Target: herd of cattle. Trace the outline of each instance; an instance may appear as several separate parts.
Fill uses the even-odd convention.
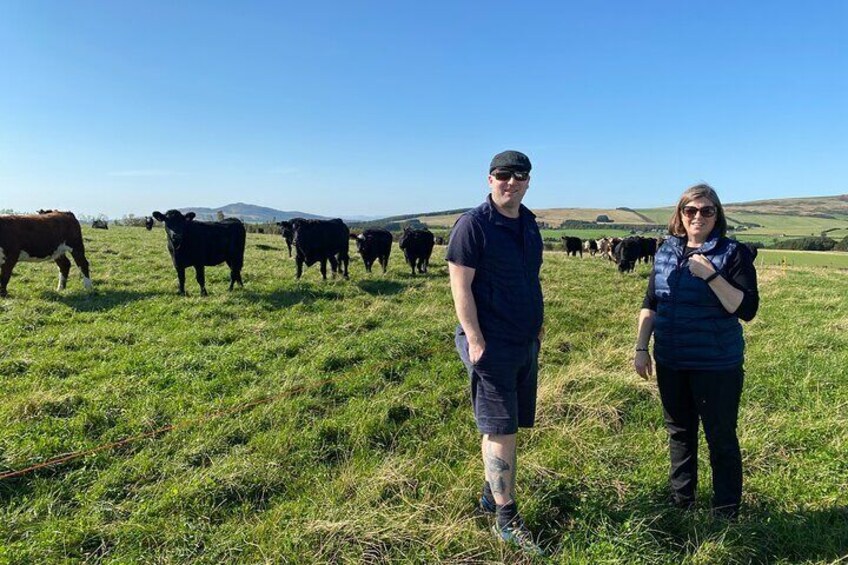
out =
[[[83,275],[86,289],[92,286],[79,222],[72,213],[40,209],[37,214],[0,216],[0,297],[7,296],[7,286],[16,263],[20,261],[54,260],[60,271],[58,290],[65,288],[71,263],[65,254],[70,253]],[[164,224],[168,249],[177,273],[180,294],[185,294],[185,270],[193,266],[201,294],[206,296],[205,267],[226,263],[230,270],[230,291],[236,283],[243,287],[241,272],[243,266],[246,235],[244,224],[234,217],[212,222],[195,221],[195,214],[171,210],[163,214],[157,211],[145,221],[146,230],[152,230],[155,220]],[[341,219],[323,220],[295,218],[278,224],[291,258],[293,247],[297,278],[302,277],[303,267],[319,263],[322,277],[327,279],[327,262],[333,274],[348,278],[349,259],[349,240],[353,238],[366,270],[369,274],[375,261],[386,272],[393,242],[393,234],[385,229],[367,229],[359,233],[351,233],[349,228]],[[583,241],[579,237],[562,237],[563,248],[569,256],[582,255],[584,251],[616,262],[621,273],[632,271],[637,262],[652,262],[662,239],[636,236]],[[434,244],[444,242],[427,229],[414,229],[407,227],[397,240],[412,274],[426,273]],[[91,227],[105,229],[105,222]]]
[[[60,269],[59,291],[65,288],[71,263],[65,254],[70,253],[83,275],[86,289],[92,286],[79,222],[72,213],[40,209],[37,214],[0,216],[0,297],[7,297],[7,286],[15,266],[20,261],[54,260]],[[243,223],[234,217],[212,222],[196,221],[194,212],[184,214],[177,210],[170,210],[163,214],[157,211],[145,220],[145,227],[151,231],[155,220],[164,224],[168,250],[177,273],[180,294],[185,294],[185,271],[193,266],[201,294],[207,295],[205,284],[205,267],[226,263],[230,270],[230,291],[236,283],[243,287],[241,272],[244,262],[246,231]],[[278,224],[291,256],[294,246],[297,278],[302,276],[303,267],[319,263],[323,278],[327,279],[327,262],[334,274],[348,278],[349,256],[349,240],[354,239],[368,273],[376,260],[385,274],[393,241],[392,233],[383,229],[368,229],[355,235],[341,219],[321,220],[295,218]],[[413,275],[427,272],[432,250],[437,239],[429,230],[408,228],[400,235],[399,246]],[[91,227],[103,229],[105,224]]]
[[[592,256],[599,256],[615,262],[618,266],[619,271],[623,273],[633,271],[637,262],[653,262],[657,249],[665,239],[639,236],[632,236],[625,238],[604,238],[596,240],[589,239],[584,241],[577,237],[563,236],[562,241],[563,247],[567,254],[571,256],[583,255],[584,250]]]

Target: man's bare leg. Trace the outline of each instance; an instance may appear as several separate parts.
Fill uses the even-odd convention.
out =
[[[497,505],[503,506],[513,501],[516,460],[516,434],[502,435],[484,434],[482,437],[481,448],[483,459],[486,479],[489,483]]]

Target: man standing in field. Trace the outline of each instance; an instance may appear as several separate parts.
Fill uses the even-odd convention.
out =
[[[529,188],[531,162],[525,154],[515,151],[506,151],[496,155],[491,161],[488,178],[491,193],[481,205],[463,214],[453,228],[446,254],[449,265],[451,289],[459,322],[455,340],[458,352],[470,375],[472,404],[477,427],[482,436],[482,452],[485,475],[480,507],[485,512],[496,516],[495,532],[502,540],[513,542],[526,551],[542,553],[520,516],[514,498],[516,463],[516,434],[519,427],[528,428],[534,426],[537,385],[538,358],[543,317],[543,302],[539,273],[542,261],[542,239],[533,213],[520,203]]]

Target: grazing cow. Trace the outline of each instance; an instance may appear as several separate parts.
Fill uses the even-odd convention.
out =
[[[368,229],[359,234],[351,234],[350,238],[355,240],[357,248],[363,260],[367,272],[371,274],[374,261],[378,260],[384,274],[387,269],[388,261],[392,246],[393,239],[391,233],[384,229]]]
[[[632,272],[639,257],[641,252],[641,238],[637,237],[630,237],[620,240],[614,248],[614,252],[615,260],[621,273]]]
[[[153,218],[149,216],[145,217],[145,228],[149,231],[151,231],[153,227],[154,223],[154,218]]]
[[[435,241],[434,235],[429,230],[425,229],[416,230],[410,227],[406,227],[399,239],[399,246],[404,252],[406,263],[410,266],[413,277],[416,273],[416,269],[421,274],[428,272],[429,261]]]
[[[640,238],[640,255],[639,260],[641,263],[644,259],[644,263],[653,263],[657,249],[657,240],[652,237]]]
[[[281,229],[281,234],[286,243],[288,250],[288,254],[291,259],[292,255],[292,249],[294,233],[293,230],[293,222],[303,219],[301,218],[293,218],[289,221],[285,221],[277,222],[277,224]]]
[[[569,256],[575,256],[579,253],[582,259],[583,248],[581,239],[577,237],[564,236],[561,238],[564,249]]]
[[[326,265],[329,260],[334,276],[337,272],[341,272],[346,280],[348,278],[349,254],[349,228],[341,219],[323,220],[295,218],[289,222],[292,232],[292,241],[295,248],[296,272],[296,278],[301,278],[304,263],[308,267],[319,261],[322,277],[326,280]]]
[[[99,219],[95,219],[92,223],[91,227],[95,229],[108,229],[108,224],[106,220]]]
[[[63,290],[66,286],[71,264],[65,253],[70,252],[83,277],[83,282],[86,289],[92,288],[89,270],[89,264],[86,258],[80,224],[71,212],[46,211],[42,210],[36,215],[14,215],[0,216],[0,297],[7,297],[7,286],[16,262],[24,261],[54,260],[60,272],[57,290]]]
[[[439,236],[435,237],[435,245],[440,245],[440,246],[445,244],[445,238],[442,236]]]
[[[246,237],[246,231],[242,222],[236,218],[229,218],[215,222],[194,221],[195,213],[191,212],[184,215],[179,210],[170,210],[163,214],[157,211],[152,214],[155,219],[164,223],[168,242],[167,246],[177,273],[179,286],[179,294],[186,295],[185,286],[185,272],[188,267],[194,267],[197,281],[200,287],[202,297],[208,295],[205,286],[205,266],[214,266],[226,262],[230,269],[230,283],[229,290],[233,289],[236,282],[243,288],[241,272],[243,266]]]
[[[593,258],[598,251],[598,244],[596,240],[591,239],[587,239],[583,244],[583,250],[589,253]]]

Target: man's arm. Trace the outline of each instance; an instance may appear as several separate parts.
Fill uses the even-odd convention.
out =
[[[451,290],[458,319],[466,335],[469,345],[469,358],[472,363],[476,363],[482,355],[486,345],[479,326],[476,304],[471,289],[471,285],[475,275],[475,269],[457,264],[452,262],[448,262]]]

